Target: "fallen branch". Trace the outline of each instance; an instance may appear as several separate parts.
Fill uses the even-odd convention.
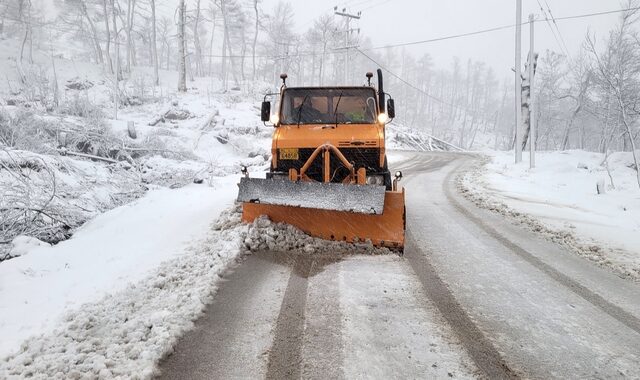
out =
[[[64,149],[58,149],[59,154],[63,156],[68,155],[75,156],[92,159],[98,160],[111,163],[118,163],[118,161],[113,159],[98,156],[89,154],[75,152],[71,152]]]
[[[160,149],[142,148],[138,148],[128,147],[124,146],[122,149],[127,151],[136,152],[159,152],[166,153],[181,154],[185,154],[185,152],[181,152],[165,149]]]

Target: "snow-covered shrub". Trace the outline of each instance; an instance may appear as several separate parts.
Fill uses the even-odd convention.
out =
[[[152,77],[150,75],[142,73],[134,73],[127,79],[120,82],[120,90],[119,103],[123,106],[140,106],[149,103],[157,102],[162,100],[161,92],[154,86]]]
[[[86,92],[80,93],[74,91],[70,96],[65,97],[59,108],[60,113],[67,115],[99,120],[104,118],[104,114],[101,108],[97,105],[91,102]]]
[[[122,165],[107,165],[85,161],[79,161],[64,157],[43,155],[25,151],[3,148],[0,144],[0,261],[10,257],[10,244],[16,236],[29,236],[48,243],[56,243],[69,237],[74,229],[96,214],[130,201],[143,194],[144,190],[136,173]]]
[[[67,238],[70,227],[60,214],[62,210],[53,203],[57,194],[56,177],[54,170],[46,161],[33,156],[29,157],[5,150],[0,152],[0,166],[3,172],[0,176],[0,191],[3,195],[0,199],[0,244],[6,245],[12,242],[14,237],[20,235],[32,236],[44,241],[56,242]],[[9,258],[8,249],[0,249],[0,261]]]
[[[245,99],[240,93],[231,93],[226,97],[226,101],[229,103],[233,104],[237,104],[241,103],[246,100]]]
[[[42,153],[50,151],[55,143],[56,135],[56,126],[38,117],[30,110],[19,108],[16,112],[10,113],[0,109],[0,144],[10,147]]]
[[[62,121],[50,119],[37,114],[32,111],[21,108],[12,113],[0,110],[0,144],[17,149],[40,153],[51,153],[61,146],[65,146],[68,150],[116,159],[121,158],[122,141],[113,134],[100,114],[96,112],[90,111],[91,117],[86,117],[75,120],[71,119]]]
[[[18,91],[25,102],[21,105],[31,108],[41,108],[45,110],[49,110],[53,109],[58,99],[58,89],[57,84],[54,79],[49,76],[48,69],[41,65],[32,64],[23,66],[22,88]]]
[[[111,131],[103,119],[97,119],[89,118],[82,120],[84,124],[80,126],[73,127],[68,133],[67,142],[67,146],[76,151],[102,157],[116,158],[122,146],[121,142]]]

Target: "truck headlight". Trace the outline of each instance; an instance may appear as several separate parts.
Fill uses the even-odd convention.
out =
[[[378,122],[382,124],[386,123],[388,120],[388,115],[386,113],[382,113],[378,115]]]
[[[277,125],[279,121],[279,116],[276,114],[274,114],[270,116],[270,121],[272,124]]]

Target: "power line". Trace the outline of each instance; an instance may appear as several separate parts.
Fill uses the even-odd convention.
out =
[[[560,39],[569,59],[571,59],[571,56],[561,32],[555,19],[552,12],[547,0],[544,0],[546,5],[547,5],[547,9],[560,38]]]
[[[544,17],[547,25],[553,36],[559,48],[562,52],[563,54],[567,54],[568,57],[568,55],[565,51],[556,33],[556,32],[552,26],[548,17],[547,13],[544,8],[540,2],[540,0],[536,0]]]
[[[361,50],[368,51],[389,48],[407,46],[430,43],[476,35],[514,28],[517,24],[511,24],[502,26],[484,29],[476,31],[447,36],[424,40],[403,43],[393,44],[364,49]],[[640,7],[630,7],[632,8],[627,8],[608,11],[584,14],[570,16],[558,17],[555,18],[556,21],[560,21],[584,18],[619,13],[630,11],[640,10]],[[520,25],[526,25],[530,23],[527,20]]]
[[[375,4],[369,5],[371,6],[366,7],[361,10],[362,11],[368,10],[376,7],[387,3],[391,1],[392,0],[383,0]]]
[[[625,12],[630,11],[635,11],[640,10],[640,7],[630,7],[632,8],[627,8],[609,11],[598,12],[594,13],[584,14],[571,16],[557,17],[554,19],[557,21],[576,19],[597,16],[606,15]]]
[[[340,8],[344,8],[360,6],[371,2],[375,0],[351,0],[342,3],[341,2],[342,6],[336,5],[336,7]],[[335,7],[330,8],[333,10],[334,8]]]
[[[421,89],[412,84],[393,72],[388,69],[384,66],[358,48],[353,48],[358,52],[368,59],[376,65],[409,87],[423,94],[428,97],[445,105],[456,108],[456,106],[441,99],[432,95]]]
[[[388,45],[369,48],[364,50],[368,51],[388,48],[408,46],[436,42],[465,37],[496,31],[513,28],[516,24],[511,24],[513,25],[508,25],[485,29],[472,32],[464,33],[453,35],[424,40],[402,43]],[[529,22],[524,22],[523,25],[528,23]]]

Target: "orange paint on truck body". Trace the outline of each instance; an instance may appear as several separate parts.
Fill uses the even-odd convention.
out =
[[[277,114],[278,120],[273,134],[272,149],[271,175],[278,175],[280,180],[328,182],[365,185],[370,176],[385,177],[384,183],[387,187],[382,214],[371,214],[261,203],[257,200],[243,203],[243,221],[249,223],[264,214],[273,221],[290,224],[310,235],[328,240],[355,242],[370,241],[376,246],[402,250],[404,246],[405,230],[405,203],[404,190],[392,189],[389,171],[387,167],[385,144],[385,124],[377,119],[384,108],[378,104],[378,95],[374,87],[366,87],[289,88],[283,87],[280,94],[280,102]]]

